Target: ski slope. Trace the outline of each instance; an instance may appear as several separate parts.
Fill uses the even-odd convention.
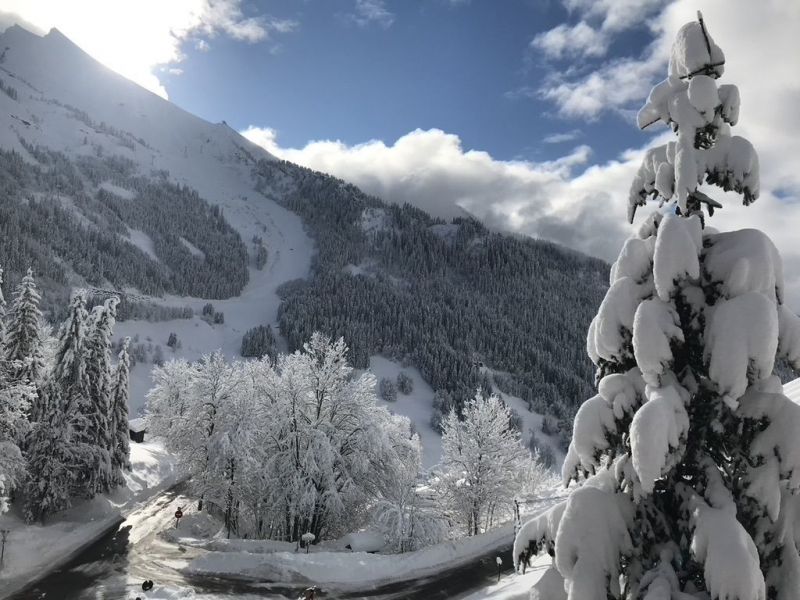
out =
[[[238,231],[251,252],[250,240],[256,235],[262,237],[268,250],[268,262],[262,270],[249,267],[250,280],[240,296],[213,302],[215,310],[224,312],[225,324],[211,325],[199,318],[158,322],[129,321],[117,325],[116,337],[138,335],[141,342],[151,339],[153,345],[162,345],[166,358],[181,356],[191,360],[220,348],[227,356],[237,356],[243,332],[258,324],[276,324],[279,300],[275,292],[279,285],[289,280],[307,277],[314,248],[298,216],[277,205],[268,189],[263,195],[255,191],[251,169],[258,160],[275,158],[223,123],[213,124],[196,117],[101,65],[55,29],[41,37],[14,25],[0,35],[0,48],[7,48],[0,69],[0,80],[17,90],[17,99],[0,92],[0,147],[19,152],[27,161],[35,161],[23,146],[19,138],[77,157],[83,155],[122,156],[135,162],[142,176],[166,171],[171,182],[191,186],[209,203],[221,206],[226,220]],[[138,364],[132,371],[131,414],[136,415],[142,407],[152,364]],[[194,307],[198,314],[207,299],[171,296],[163,299],[164,304]],[[129,242],[151,253],[153,243],[141,232],[131,231]],[[135,201],[133,194],[108,181],[99,186]],[[165,345],[170,332],[176,333],[182,347],[173,354]]]

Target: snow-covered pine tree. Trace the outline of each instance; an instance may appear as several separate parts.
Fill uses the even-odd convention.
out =
[[[128,409],[130,359],[128,351],[130,338],[126,337],[119,352],[117,365],[114,371],[112,393],[111,432],[111,452],[112,486],[124,486],[123,471],[131,470],[130,459]]]
[[[70,497],[76,477],[76,457],[70,437],[70,429],[63,414],[58,411],[52,411],[33,425],[33,431],[28,442],[27,454],[28,474],[25,486],[25,517],[28,522],[43,521],[46,515],[66,509],[70,506]],[[48,403],[49,407],[57,403]]]
[[[116,307],[119,301],[115,296],[106,300],[103,305],[94,307],[91,315],[90,326],[85,342],[85,354],[86,374],[88,382],[88,394],[83,405],[83,411],[89,425],[84,442],[93,447],[92,454],[95,460],[93,478],[89,495],[106,492],[112,487],[112,476],[111,455],[113,450],[111,413],[112,401],[112,366],[110,354],[112,337],[116,314]]]
[[[5,332],[6,326],[5,322],[6,314],[6,300],[2,289],[3,279],[3,270],[0,266],[0,352],[4,355],[4,348]]]
[[[468,401],[463,408],[463,419],[452,409],[443,423],[440,487],[449,515],[465,527],[467,535],[476,535],[491,527],[495,518],[501,516],[504,507],[509,513],[520,485],[518,476],[527,453],[521,445],[519,432],[510,426],[511,412],[499,398],[493,395],[486,398],[479,389],[474,398]]]
[[[67,318],[59,330],[52,375],[46,391],[48,411],[52,413],[61,413],[67,424],[68,432],[66,439],[73,446],[71,452],[74,457],[76,466],[74,495],[92,497],[96,490],[97,474],[100,458],[93,443],[94,434],[89,401],[89,379],[87,375],[85,350],[88,318],[86,307],[86,298],[84,292],[78,291],[73,294]]]
[[[629,218],[652,194],[667,208],[649,217],[625,245],[611,271],[611,285],[588,332],[587,351],[597,367],[598,395],[586,401],[575,416],[573,437],[563,469],[564,482],[586,479],[565,502],[523,526],[516,539],[514,557],[527,547],[555,552],[555,566],[547,578],[562,577],[568,600],[659,599],[787,600],[800,598],[800,408],[782,395],[782,385],[773,372],[776,354],[800,368],[800,319],[784,305],[782,264],[775,246],[762,232],[749,229],[720,234],[705,225],[704,205],[709,217],[721,205],[697,188],[703,181],[742,194],[746,206],[759,196],[758,157],[747,139],[730,135],[739,113],[739,93],[734,85],[716,85],[723,72],[724,56],[709,35],[701,18],[681,28],[672,49],[668,78],[654,88],[639,115],[640,127],[662,120],[676,132],[678,139],[648,152],[632,186]]]
[[[5,334],[4,358],[11,363],[16,362],[16,366],[10,369],[9,376],[14,381],[28,381],[38,386],[44,374],[44,361],[42,353],[40,298],[31,269],[29,269],[16,290],[8,316]],[[40,419],[41,411],[37,400],[31,407],[31,421]]]
[[[19,382],[9,379],[9,363],[3,362],[0,366],[0,514],[6,512],[8,495],[24,480],[25,468],[25,463],[21,449],[28,433],[30,425],[27,417],[31,401],[35,396],[35,388],[27,382]]]

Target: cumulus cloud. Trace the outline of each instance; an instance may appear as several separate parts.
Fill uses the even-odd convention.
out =
[[[549,58],[558,59],[565,57],[601,57],[607,53],[614,35],[638,25],[649,15],[662,4],[662,0],[562,0],[570,14],[578,14],[582,20],[573,25],[562,23],[551,29],[537,35],[531,42],[531,47],[540,50]]]
[[[629,164],[617,162],[589,169],[576,176],[578,170],[585,167],[592,154],[588,146],[579,146],[559,159],[542,162],[496,160],[487,152],[464,149],[459,137],[437,129],[412,131],[389,145],[377,140],[351,146],[338,141],[314,141],[299,149],[280,147],[274,129],[251,127],[242,132],[244,136],[281,158],[340,177],[357,185],[363,190],[392,202],[414,204],[437,216],[449,218],[468,212],[494,228],[547,238],[608,259],[616,254],[625,236],[624,203],[611,194],[622,185],[627,186],[635,170]]]
[[[168,97],[165,89],[154,72],[155,67],[181,62],[185,58],[182,49],[184,43],[191,40],[199,50],[207,50],[209,46],[206,40],[221,35],[252,44],[267,39],[274,33],[287,33],[297,28],[296,21],[270,18],[264,15],[246,16],[242,9],[242,0],[137,0],[133,1],[79,0],[68,2],[61,0],[3,0],[3,10],[15,14],[24,27],[26,22],[43,32],[55,27],[94,57],[115,71],[158,94]]]
[[[582,21],[574,25],[561,24],[536,36],[531,43],[532,47],[541,50],[548,56],[554,58],[561,58],[565,56],[604,56],[608,49],[609,38],[605,33],[590,26],[586,22]]]

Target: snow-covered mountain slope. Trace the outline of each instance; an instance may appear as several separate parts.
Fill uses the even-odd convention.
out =
[[[6,268],[8,288],[31,263],[46,291],[64,294],[69,287],[114,288],[156,304],[136,307],[117,325],[116,336],[134,336],[131,413],[142,410],[153,361],[178,357],[194,360],[219,348],[229,357],[237,356],[244,332],[257,325],[270,325],[282,335],[278,349],[297,349],[317,330],[347,341],[355,368],[373,368],[382,377],[391,377],[398,364],[409,365],[409,373],[419,374],[415,393],[397,401],[392,409],[411,417],[426,442],[426,467],[437,461],[440,443],[435,428],[441,417],[473,394],[478,386],[499,390],[520,414],[524,437],[556,444],[541,429],[546,414],[549,433],[561,423],[565,437],[576,405],[591,392],[592,367],[583,350],[586,328],[607,284],[608,265],[552,244],[494,233],[468,217],[444,223],[415,208],[389,205],[338,179],[277,160],[226,126],[201,120],[103,67],[56,30],[42,37],[13,26],[0,35],[0,191],[8,201],[0,204],[0,265]],[[49,221],[41,227],[28,226],[39,218]]]
[[[261,271],[250,265],[249,280],[239,296],[223,300],[214,300],[215,310],[225,313],[225,324],[210,324],[198,317],[161,322],[127,321],[118,325],[118,335],[139,335],[140,340],[165,347],[169,333],[176,332],[182,347],[174,354],[192,359],[221,347],[229,356],[237,355],[243,332],[257,324],[275,324],[279,302],[275,290],[282,282],[307,276],[314,245],[304,231],[300,218],[271,200],[269,190],[255,191],[251,170],[257,160],[274,160],[267,152],[245,139],[225,124],[212,124],[192,115],[102,66],[55,29],[41,37],[14,25],[0,35],[0,48],[5,48],[0,66],[0,78],[7,93],[0,93],[0,149],[17,151],[26,162],[37,163],[24,144],[49,148],[72,158],[120,156],[133,161],[142,177],[167,173],[169,182],[188,185],[210,204],[220,206],[225,218],[249,248],[254,235],[262,238],[268,251],[268,262]],[[133,414],[141,407],[148,384],[150,364],[141,364],[133,370]],[[132,230],[128,241],[152,255],[152,242],[144,232]],[[165,304],[194,307],[199,315],[205,299],[166,297]],[[108,181],[96,186],[135,203],[134,193]]]

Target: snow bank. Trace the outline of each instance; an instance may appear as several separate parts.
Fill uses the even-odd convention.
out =
[[[313,583],[327,590],[361,590],[386,584],[435,575],[443,570],[461,566],[487,554],[499,552],[511,545],[513,541],[513,524],[509,523],[485,534],[434,545],[418,551],[393,555],[370,554],[361,552],[313,552],[309,554],[288,552],[279,552],[268,554],[256,554],[245,552],[212,552],[194,559],[186,569],[188,573],[250,580],[277,581],[288,583]],[[555,499],[543,503],[542,510],[546,509]]]

